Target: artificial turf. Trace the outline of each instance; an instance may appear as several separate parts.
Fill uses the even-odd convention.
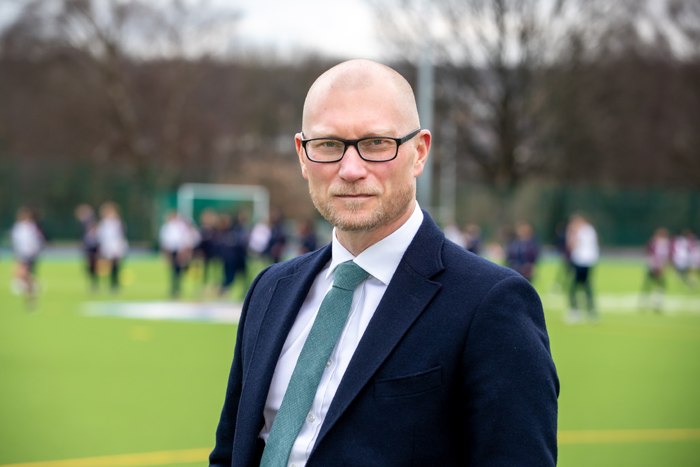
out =
[[[189,322],[152,321],[82,316],[84,301],[135,301],[167,299],[168,283],[165,265],[157,258],[131,259],[124,264],[124,286],[117,297],[105,290],[90,294],[78,259],[47,260],[39,264],[38,274],[44,289],[35,312],[28,312],[21,298],[10,293],[12,263],[6,256],[0,263],[0,465],[16,463],[212,447],[236,335],[236,325]],[[563,294],[551,290],[557,267],[555,261],[541,264],[535,284],[543,298],[553,354],[561,382],[559,427],[560,431],[597,430],[700,429],[700,293],[690,290],[670,273],[668,294],[684,299],[686,309],[659,315],[649,310],[602,308],[602,320],[599,324],[565,325],[562,318],[565,305]],[[560,445],[559,465],[566,467],[589,466],[700,466],[700,438],[687,440],[577,443]],[[598,296],[635,297],[644,276],[642,261],[606,259],[595,269],[594,282]],[[192,281],[185,283],[183,301],[200,298],[201,292]],[[241,282],[233,296],[241,296],[244,286]]]

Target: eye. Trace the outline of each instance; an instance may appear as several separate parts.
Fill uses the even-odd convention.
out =
[[[362,150],[366,152],[370,152],[374,153],[381,152],[390,151],[394,150],[396,144],[394,140],[380,137],[370,138],[365,140],[361,140],[359,144]]]
[[[322,151],[335,150],[342,149],[342,142],[336,140],[330,139],[323,139],[321,140],[313,140],[309,142],[308,147],[313,150]]]

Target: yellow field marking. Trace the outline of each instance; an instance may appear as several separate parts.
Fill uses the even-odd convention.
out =
[[[136,341],[150,341],[152,338],[152,329],[148,326],[130,326],[128,330],[128,339]]]
[[[206,462],[212,448],[197,449],[118,455],[51,461],[35,462],[0,465],[0,467],[140,467],[198,462]],[[558,431],[558,445],[578,444],[622,443],[700,440],[700,429],[651,429],[647,430],[590,430]]]
[[[1,467],[138,467],[184,463],[197,462],[206,462],[210,453],[212,448],[168,451],[95,457],[37,462],[10,464],[2,465]]]
[[[649,429],[645,430],[592,430],[558,431],[558,444],[583,444],[616,443],[654,442],[673,441],[700,440],[700,429]]]

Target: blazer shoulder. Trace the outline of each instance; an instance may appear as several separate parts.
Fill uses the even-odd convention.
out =
[[[512,270],[498,265],[470,252],[447,239],[444,234],[434,222],[427,212],[424,212],[424,221],[404,256],[406,263],[412,267],[414,271],[426,278],[435,280],[445,286],[450,287],[457,286],[461,287],[468,286],[470,293],[474,293],[478,290],[486,291],[504,279],[513,277],[523,279],[519,274]]]

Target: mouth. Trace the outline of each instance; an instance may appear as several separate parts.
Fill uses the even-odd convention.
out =
[[[339,194],[334,196],[336,200],[342,203],[347,207],[353,207],[353,209],[357,209],[361,206],[363,206],[372,199],[374,198],[374,195],[368,194]]]
[[[373,196],[375,195],[369,194],[337,194],[339,195],[335,195],[335,197],[343,199],[363,199],[368,198]]]
[[[372,197],[380,195],[380,190],[373,187],[346,186],[348,187],[332,187],[328,190],[328,194],[333,197],[348,199],[359,199]]]

